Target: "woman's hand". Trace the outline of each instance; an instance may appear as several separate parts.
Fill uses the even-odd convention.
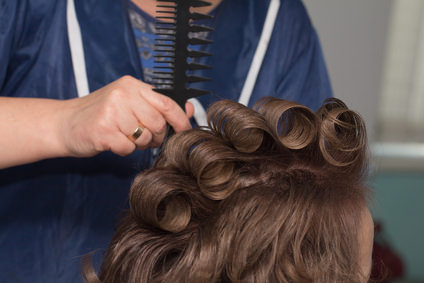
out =
[[[151,86],[129,76],[125,76],[83,98],[79,98],[68,102],[61,121],[59,131],[62,141],[70,155],[83,157],[95,155],[100,152],[109,150],[122,156],[127,155],[136,149],[144,149],[148,147],[156,147],[160,146],[165,136],[168,122],[177,133],[191,128],[189,120],[194,110],[192,104],[186,103],[187,115],[173,100],[168,97],[153,91]],[[141,135],[135,141],[130,138],[139,125],[144,129]]]
[[[0,97],[0,130],[2,134],[0,140],[0,169],[32,162],[48,158],[71,156],[76,157],[87,157],[95,155],[103,151],[111,151],[122,156],[130,154],[136,149],[144,149],[150,147],[158,147],[162,142],[166,133],[167,123],[177,132],[192,128],[188,119],[193,115],[194,108],[190,103],[186,104],[186,113],[170,98],[153,91],[151,86],[129,76],[125,76],[90,94],[85,97],[68,100],[58,100],[34,98],[18,98]],[[142,134],[136,139],[130,137],[139,126],[143,128]]]

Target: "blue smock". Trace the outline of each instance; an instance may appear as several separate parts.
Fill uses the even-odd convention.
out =
[[[150,165],[151,150],[137,152],[125,158],[106,152],[92,158],[65,158],[45,160],[31,164],[0,170],[0,282],[81,282],[79,268],[81,255],[98,250],[96,263],[112,237],[114,225],[119,214],[126,206],[128,190],[135,174]],[[0,0],[0,95],[12,97],[40,97],[58,99],[70,99],[78,96],[70,52],[66,18],[66,0]],[[273,32],[249,102],[250,107],[259,97],[270,95],[300,102],[314,109],[318,108],[324,98],[331,96],[331,88],[317,35],[300,0],[281,0]],[[214,69],[205,71],[204,75],[212,78],[212,83],[198,87],[211,90],[213,94],[198,98],[205,108],[216,99],[223,98],[237,100],[246,79],[264,24],[270,0],[224,0],[214,20],[215,31],[212,36],[215,43],[208,47],[213,56],[206,59],[206,63],[212,65]],[[143,80],[142,69],[127,12],[127,0],[75,0],[75,8],[81,30],[90,92],[100,88],[124,75],[130,75]]]

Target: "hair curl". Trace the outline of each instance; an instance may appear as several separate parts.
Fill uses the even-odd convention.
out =
[[[89,282],[126,282],[316,282],[320,283],[343,282],[359,282],[363,280],[358,261],[358,230],[361,211],[366,205],[366,134],[363,121],[358,114],[350,110],[338,98],[327,99],[316,113],[297,103],[268,97],[259,101],[253,110],[227,99],[216,103],[208,109],[209,126],[179,133],[172,137],[153,168],[140,173],[133,182],[129,197],[130,209],[122,220],[105,255],[100,271],[100,281],[91,272],[85,272]]]

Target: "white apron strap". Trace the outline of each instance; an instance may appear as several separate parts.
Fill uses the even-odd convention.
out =
[[[256,50],[244,85],[239,99],[239,103],[247,106],[249,103],[260,70],[267,50],[272,33],[274,28],[280,5],[280,0],[271,0],[269,6],[265,22],[263,28],[261,36]]]
[[[78,94],[79,98],[89,94],[89,87],[87,75],[81,32],[79,24],[77,18],[75,9],[74,0],[67,0],[67,22],[68,38],[70,46],[73,68]]]

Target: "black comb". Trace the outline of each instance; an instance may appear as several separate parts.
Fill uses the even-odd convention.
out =
[[[194,59],[212,55],[210,53],[190,49],[188,45],[204,45],[211,44],[212,41],[196,37],[196,33],[203,32],[210,32],[214,29],[203,25],[192,24],[191,20],[200,20],[213,18],[211,16],[198,13],[190,12],[190,7],[202,7],[212,5],[209,2],[200,0],[157,0],[158,13],[156,25],[156,35],[158,35],[155,44],[155,61],[153,83],[156,86],[155,91],[166,95],[176,101],[180,107],[184,109],[186,101],[191,98],[211,93],[205,90],[188,87],[190,83],[209,81],[209,78],[192,75],[192,71],[212,68],[210,66],[194,62]],[[168,126],[168,130],[164,141],[162,147],[166,144],[167,139],[174,133],[172,128]]]
[[[196,33],[203,32],[209,32],[214,29],[203,25],[190,24],[190,20],[196,20],[209,19],[213,16],[190,12],[190,7],[202,7],[212,5],[208,2],[200,0],[158,0],[158,12],[156,27],[156,33],[158,36],[155,43],[155,60],[153,84],[156,86],[155,91],[168,96],[174,100],[184,109],[185,103],[188,99],[210,93],[209,91],[187,87],[189,83],[201,82],[211,80],[208,78],[191,75],[191,71],[206,69],[212,68],[210,66],[194,62],[194,59],[211,55],[210,53],[189,49],[189,45],[204,45],[212,43],[212,41],[196,37]]]

